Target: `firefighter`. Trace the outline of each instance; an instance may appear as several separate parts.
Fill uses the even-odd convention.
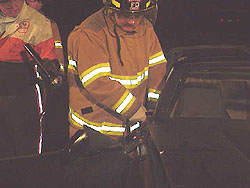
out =
[[[160,95],[162,82],[166,71],[166,60],[157,37],[153,28],[153,24],[156,18],[157,4],[157,0],[104,0],[104,7],[89,17],[73,30],[68,37],[68,46],[69,64],[68,68],[69,90],[69,110],[70,136],[74,135],[76,131],[85,127],[91,128],[115,140],[119,140],[131,132],[139,128],[142,122],[146,121],[146,112],[153,111],[156,103]]]
[[[50,74],[57,75],[60,68],[55,51],[53,37],[51,27],[51,21],[44,16],[27,5],[24,0],[0,0],[0,78],[0,109],[0,157],[2,158],[41,153],[42,149],[42,120],[44,113],[44,103],[42,93],[43,78],[39,71],[39,67],[33,64],[31,56],[25,51],[24,44],[29,43],[43,60],[43,65]]]
[[[131,131],[138,127],[138,121],[145,121],[146,117],[146,111],[152,111],[160,94],[160,85],[166,70],[166,61],[157,37],[150,22],[146,18],[148,11],[153,10],[156,6],[156,1],[152,0],[115,0],[111,1],[107,0],[104,7],[84,21],[71,32],[68,39],[69,71],[68,77],[70,86],[70,107],[69,116],[71,135],[78,129],[82,129],[86,126],[98,131],[115,139],[122,137],[125,131],[125,123],[119,118],[115,118],[115,114],[136,123],[130,126]],[[101,103],[105,107],[103,108],[95,102]],[[106,108],[110,109],[111,113],[104,109]],[[85,89],[78,89],[82,87]]]

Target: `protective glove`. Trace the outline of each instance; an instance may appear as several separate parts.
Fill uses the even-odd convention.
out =
[[[57,88],[61,86],[62,82],[62,78],[59,74],[60,69],[60,65],[58,61],[58,60],[54,59],[56,60],[43,59],[41,63],[44,69],[47,71],[49,75],[51,80],[46,80],[50,83],[48,83],[51,89],[52,88]],[[42,75],[41,78],[42,81],[44,79]],[[41,67],[38,67],[38,71],[39,73],[39,68]]]
[[[58,61],[59,60],[54,59],[54,60],[47,59],[43,59],[42,61],[42,65],[45,69],[50,75],[55,77],[58,76],[60,69],[60,65]]]

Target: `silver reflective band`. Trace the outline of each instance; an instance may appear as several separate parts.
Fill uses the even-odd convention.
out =
[[[76,67],[77,67],[77,65],[76,61],[72,60],[69,60],[69,65]]]
[[[99,127],[88,124],[76,116],[71,112],[70,112],[72,119],[79,124],[83,126],[86,126],[100,132],[101,131],[105,131],[120,132],[124,132],[125,130],[125,128],[123,127],[113,127],[103,126]]]
[[[44,108],[43,110],[42,100],[42,96],[40,86],[37,84],[35,84],[36,91],[37,95],[37,99],[39,108],[39,114],[43,113],[43,112]]]
[[[133,98],[133,96],[130,92],[128,95],[122,103],[116,110],[116,112],[121,113],[123,111]]]
[[[82,126],[86,126],[100,132],[102,131],[115,132],[121,132],[121,133],[125,132],[125,127],[116,127],[102,126],[98,127],[98,126],[91,125],[85,122],[79,118],[73,113],[71,109],[70,108],[69,112],[71,116],[74,121]],[[137,122],[131,126],[130,129],[131,132],[140,127],[140,123],[138,122]]]
[[[130,128],[131,132],[140,127],[140,123],[138,121],[137,123],[131,126]]]
[[[70,111],[71,116],[74,121],[83,126],[86,126],[100,132],[101,131],[106,131],[111,132],[109,131],[116,132],[125,132],[125,127],[113,127],[103,126],[99,127],[91,125],[90,125],[82,120],[76,116]],[[139,122],[135,122],[137,123],[133,125],[130,128],[131,132],[140,127],[140,123]]]
[[[162,56],[159,56],[150,60],[149,61],[149,65],[151,65],[158,62],[165,60],[165,56],[164,55],[160,55]]]
[[[64,65],[60,64],[60,70],[64,70]]]
[[[42,123],[43,115],[45,114],[44,109],[42,102],[42,96],[40,86],[37,84],[35,84],[36,92],[37,96],[37,100],[39,108],[40,122],[40,127],[42,130]],[[43,137],[42,131],[40,131],[39,140],[39,144],[38,151],[40,155],[42,153],[42,149]]]
[[[62,43],[57,41],[54,42],[55,47],[59,47],[62,48]]]
[[[160,99],[159,98],[160,94],[155,93],[151,92],[148,93],[148,98]]]
[[[137,79],[131,80],[124,80],[110,77],[111,80],[113,80],[117,81],[121,84],[125,86],[126,85],[136,85],[140,83],[144,78],[148,76],[148,70],[146,70],[142,75],[137,77]]]
[[[41,76],[39,72],[38,71],[38,66],[37,65],[33,66],[35,67],[35,71],[37,78],[40,78]]]
[[[168,80],[174,69],[175,68],[171,68],[171,69],[167,77],[166,81],[168,81]]]
[[[96,69],[89,73],[85,76],[83,77],[81,81],[82,81],[83,85],[85,83],[92,78],[100,73],[102,73],[111,72],[111,68],[109,67],[102,67],[97,69]]]

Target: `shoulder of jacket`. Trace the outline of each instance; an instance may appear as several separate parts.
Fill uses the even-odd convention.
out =
[[[52,33],[51,22],[51,21],[42,14],[32,8],[28,6],[27,7],[24,13],[20,15],[19,22],[19,24],[23,22],[26,22],[29,26],[29,31],[27,37],[25,34],[24,39],[25,39],[33,44],[37,44],[47,40],[53,37]]]
[[[41,30],[44,32],[48,31],[46,30],[51,30],[51,20],[47,18],[42,14],[32,8],[28,6],[27,5],[25,11],[21,14],[19,18],[19,22],[25,21],[29,23],[31,28],[33,29],[34,28]]]
[[[68,39],[71,43],[73,41],[77,42],[77,40],[80,40],[81,36],[85,35],[86,36],[90,36],[96,38],[103,38],[104,31],[103,33],[103,31],[105,27],[107,27],[104,19],[102,9],[101,9],[89,17],[85,20],[79,25],[75,27],[71,33],[69,35]]]
[[[38,27],[44,28],[44,29],[46,28],[47,30],[47,27],[51,27],[51,20],[42,14],[35,10],[29,7],[30,15],[30,17],[32,24]]]
[[[101,9],[99,10],[90,16],[81,23],[78,28],[81,29],[91,30],[97,32],[101,30],[105,27],[107,27],[106,24],[103,13],[103,9]]]
[[[154,28],[152,24],[149,20],[145,19],[144,18],[143,25],[144,26],[146,30],[152,32],[150,31],[154,31]]]

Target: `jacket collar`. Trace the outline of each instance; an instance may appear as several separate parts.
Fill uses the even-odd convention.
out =
[[[15,22],[17,18],[15,17],[16,18],[12,17],[8,17],[2,14],[1,13],[0,11],[0,36],[7,30],[5,29],[9,27],[8,26]]]

